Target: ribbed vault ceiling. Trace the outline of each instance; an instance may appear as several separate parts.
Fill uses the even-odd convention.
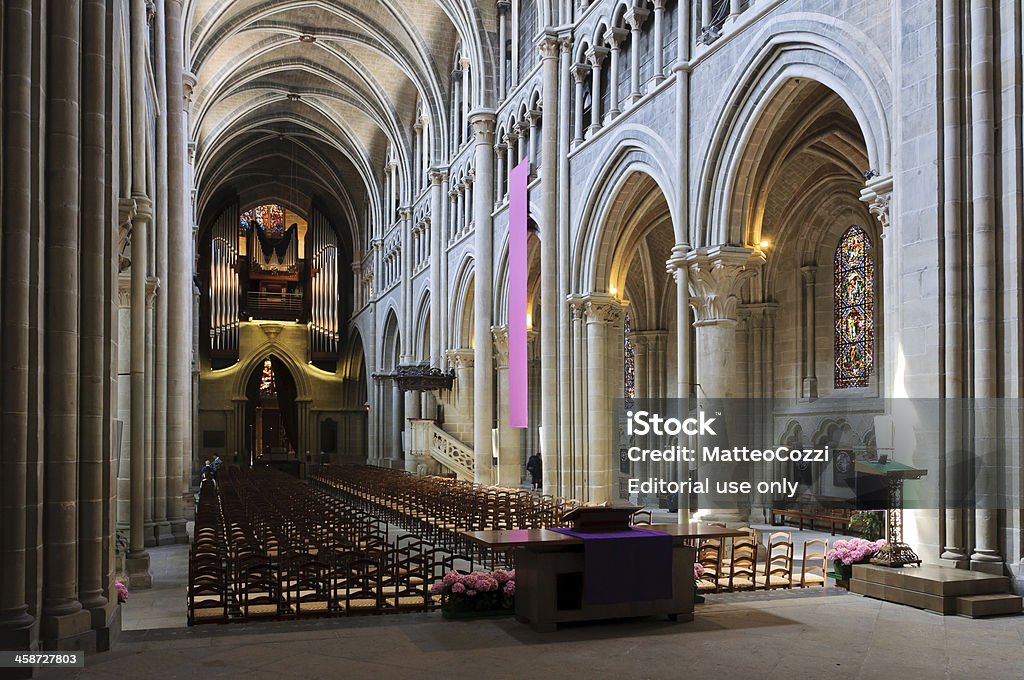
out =
[[[219,201],[237,193],[243,207],[270,198],[304,211],[314,195],[331,201],[331,210],[347,224],[354,252],[364,248],[357,226],[382,190],[383,171],[391,146],[401,169],[408,166],[418,102],[422,102],[434,131],[433,158],[445,154],[446,109],[455,52],[462,35],[462,55],[475,65],[489,62],[479,56],[490,52],[484,36],[493,31],[495,2],[479,3],[462,0],[358,0],[350,3],[322,0],[189,0],[187,10],[186,40],[189,65],[197,78],[191,114],[191,135],[196,145],[197,208],[202,223],[220,208]]]

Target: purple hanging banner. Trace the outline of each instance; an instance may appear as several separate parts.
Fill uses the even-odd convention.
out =
[[[527,318],[527,285],[528,269],[527,246],[528,194],[529,161],[527,157],[511,171],[509,182],[509,289],[508,312],[510,411],[509,422],[512,428],[528,428]]]

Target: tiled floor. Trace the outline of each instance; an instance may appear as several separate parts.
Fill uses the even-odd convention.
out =
[[[276,678],[489,678],[543,678],[606,679],[706,677],[771,679],[968,678],[974,680],[1020,678],[1024,664],[1024,617],[978,620],[941,616],[831,590],[720,595],[697,607],[696,621],[682,625],[652,620],[574,626],[542,635],[510,619],[447,622],[435,613],[219,626],[125,632],[115,650],[87,658],[85,670],[42,673],[43,678],[190,678],[243,678],[253,680]]]

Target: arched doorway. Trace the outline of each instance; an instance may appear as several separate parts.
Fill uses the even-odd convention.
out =
[[[297,451],[303,451],[299,423],[296,383],[285,363],[272,354],[256,364],[246,383],[246,411],[243,465],[269,464],[274,465],[298,460]]]

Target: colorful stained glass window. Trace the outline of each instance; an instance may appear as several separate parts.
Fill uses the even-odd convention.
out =
[[[632,343],[630,317],[626,314],[624,320],[624,396],[627,408],[631,407],[636,394],[635,385],[635,352]]]
[[[276,382],[271,360],[267,358],[263,365],[260,384],[260,394],[270,396],[276,395]]]
[[[241,214],[240,219],[240,227],[243,233],[256,229],[264,231],[267,237],[274,239],[283,237],[285,232],[285,211],[282,206],[275,204],[264,204],[256,207]]]
[[[871,241],[867,233],[859,226],[851,226],[845,233],[836,249],[834,261],[834,304],[835,308],[834,381],[836,389],[867,387],[873,361],[874,317],[874,265]]]

